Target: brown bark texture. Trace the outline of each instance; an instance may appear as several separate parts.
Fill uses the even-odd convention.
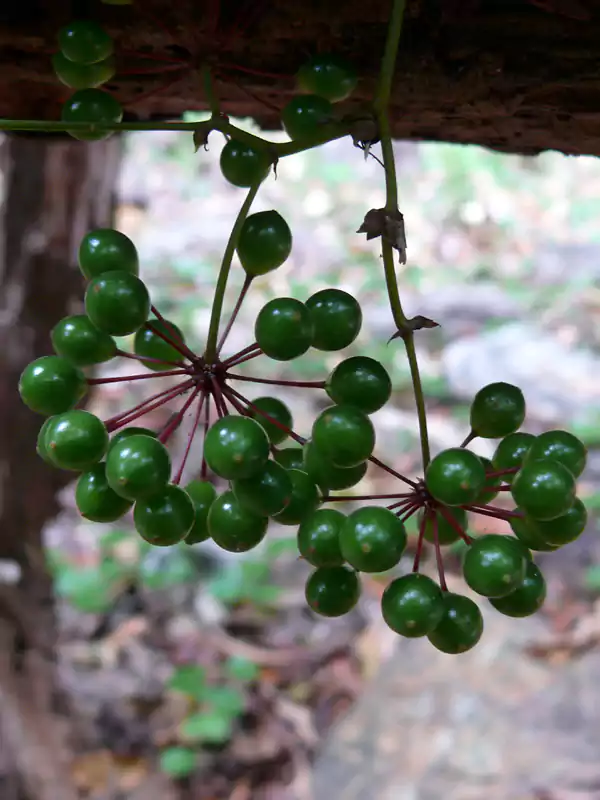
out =
[[[32,800],[70,800],[74,795],[70,787],[68,765],[70,748],[68,711],[58,684],[55,666],[56,631],[51,580],[47,571],[42,546],[42,527],[58,511],[56,493],[73,475],[51,470],[36,454],[36,437],[44,418],[32,413],[21,403],[17,388],[20,372],[32,359],[51,352],[49,331],[61,317],[80,310],[84,284],[77,268],[77,243],[88,229],[110,223],[120,150],[119,138],[86,146],[76,141],[34,137],[5,137],[0,144],[3,197],[0,214],[0,559],[17,563],[21,576],[17,584],[0,583],[0,777],[0,796],[10,798],[8,770],[18,775],[26,797]]]
[[[185,111],[207,109],[200,66],[208,61],[214,65],[223,112],[235,116],[251,116],[267,128],[280,128],[280,111],[294,92],[296,70],[311,53],[333,51],[351,59],[362,79],[352,99],[339,105],[340,113],[360,111],[373,98],[392,0],[346,0],[178,0],[146,0],[121,7],[91,2],[21,0],[5,4],[0,11],[0,117],[59,119],[61,103],[70,92],[55,79],[50,62],[59,27],[75,16],[89,14],[103,23],[115,38],[118,72],[108,87],[123,104],[131,120],[178,117]],[[573,154],[600,154],[600,0],[409,0],[392,96],[392,128],[396,138],[470,143],[531,155],[550,148]],[[184,61],[179,67],[165,59]]]

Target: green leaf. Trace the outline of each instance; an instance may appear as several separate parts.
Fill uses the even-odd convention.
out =
[[[244,682],[251,682],[256,680],[260,673],[260,669],[254,662],[242,657],[230,657],[225,664],[225,672],[230,678]]]
[[[208,687],[204,695],[204,701],[213,710],[226,717],[235,717],[240,715],[244,710],[246,704],[244,695],[241,691],[229,686]]]
[[[183,721],[180,726],[180,734],[184,737],[189,740],[214,744],[223,744],[231,738],[232,728],[232,723],[229,716],[216,710],[212,712],[202,712],[190,716]]]
[[[108,562],[97,568],[68,568],[59,573],[55,585],[55,591],[78,609],[86,613],[102,613],[108,609],[112,603],[117,590],[119,581],[123,574],[123,570],[113,562]]]
[[[167,684],[167,689],[189,695],[194,698],[200,698],[204,696],[205,690],[206,672],[204,668],[198,665],[189,664],[181,666],[174,670]]]
[[[174,778],[183,778],[194,772],[197,762],[197,753],[193,750],[183,747],[171,747],[162,751],[160,758],[160,767],[163,772]]]

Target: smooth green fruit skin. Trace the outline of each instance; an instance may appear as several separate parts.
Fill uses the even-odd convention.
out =
[[[494,488],[502,483],[502,477],[486,477],[483,487],[476,500],[477,504],[488,504],[498,496],[499,490]],[[486,473],[495,472],[491,459],[481,456],[479,457],[483,464]]]
[[[504,615],[517,618],[530,616],[539,611],[545,600],[547,592],[546,582],[540,570],[533,562],[528,562],[526,573],[523,583],[511,593],[503,597],[490,600],[492,606]]]
[[[304,354],[310,348],[313,337],[313,325],[311,317],[306,305],[293,298],[275,298],[267,303],[261,310],[257,316],[255,324],[255,337],[259,346],[268,357],[279,361],[287,361],[292,360]]]
[[[527,518],[529,525],[540,538],[544,542],[554,548],[563,546],[576,540],[583,532],[587,524],[588,516],[585,505],[579,498],[575,498],[573,504],[566,513],[551,520],[543,521]]]
[[[449,592],[443,594],[444,608],[444,615],[434,630],[428,635],[428,639],[435,648],[442,652],[449,654],[460,654],[473,648],[480,641],[483,631],[483,619],[477,604],[467,597]]]
[[[354,467],[366,461],[372,454],[375,444],[375,430],[371,421],[365,414],[355,407],[347,405],[334,405],[324,410],[316,419],[312,428],[312,441],[316,449],[322,454],[323,458],[331,462],[334,466],[347,468]]]
[[[360,594],[360,582],[355,572],[344,566],[318,567],[308,578],[305,589],[305,597],[308,605],[314,612],[327,617],[338,617],[347,613],[357,604]]]
[[[585,469],[587,458],[587,449],[583,443],[571,433],[561,430],[552,430],[539,435],[532,444],[527,455],[527,460],[544,459],[550,459],[558,461],[570,471],[575,478],[579,477]]]
[[[36,451],[39,457],[49,465],[51,466],[55,466],[48,453],[45,439],[47,431],[52,423],[53,417],[49,417],[43,423],[38,433],[36,444]]]
[[[330,288],[315,293],[305,302],[310,314],[314,325],[313,348],[324,351],[337,351],[349,346],[359,334],[362,324],[362,312],[359,304],[353,296],[341,290]]]
[[[509,434],[500,441],[492,458],[492,463],[495,471],[500,471],[517,467],[520,468],[532,445],[536,438],[534,435],[524,432],[516,432]],[[512,473],[501,476],[501,480],[508,483],[512,483],[514,476]]]
[[[72,410],[54,417],[45,434],[46,451],[50,459],[55,465],[64,469],[79,471],[87,469],[102,459],[106,452],[108,444],[108,434],[103,422],[94,415],[86,411],[80,410]]]
[[[291,140],[307,140],[316,139],[324,133],[324,126],[333,120],[333,109],[331,103],[326,99],[313,94],[295,96],[283,109],[281,117],[286,132]]]
[[[190,532],[194,523],[195,517],[194,503],[185,490],[174,484],[166,485],[160,492],[145,499],[140,499],[135,503],[133,515],[136,530],[144,540],[155,546],[170,546],[182,541]]]
[[[271,445],[277,445],[284,441],[288,436],[285,430],[274,423],[277,422],[289,430],[293,429],[293,417],[288,407],[281,401],[274,397],[260,397],[252,400],[251,415],[263,428],[267,434]],[[265,414],[260,414],[261,410]]]
[[[450,545],[461,539],[461,536],[447,519],[441,512],[437,512],[437,529],[438,541],[441,546]],[[451,516],[466,534],[467,526],[467,513],[464,509],[456,508],[447,508],[446,513]],[[433,519],[428,518],[425,524],[424,533],[424,538],[431,543],[435,543]],[[419,522],[422,516],[422,512],[419,513]]]
[[[259,150],[247,144],[231,138],[226,144],[221,152],[220,159],[220,168],[225,179],[233,185],[242,188],[248,188],[256,183],[265,179],[271,166],[271,160],[265,150]]]
[[[303,452],[303,448],[299,447],[287,447],[279,449],[275,452],[274,457],[275,461],[289,470],[294,469],[306,471],[304,465]]]
[[[475,502],[484,486],[486,478],[484,465],[479,457],[470,451],[459,448],[450,448],[443,451],[433,458],[426,470],[425,479],[427,488],[434,498],[445,505],[452,506],[466,505]]]
[[[113,444],[107,454],[106,465],[106,472],[108,483],[117,494],[132,501],[148,498],[162,491],[169,481],[171,470],[170,456],[163,444],[155,438],[140,433],[125,438]]]
[[[44,356],[28,364],[23,371],[19,380],[19,393],[24,404],[34,412],[47,416],[51,416],[65,412],[72,408],[80,401],[87,391],[87,384],[84,374],[68,360],[59,356]]]
[[[512,496],[516,504],[529,516],[537,520],[551,520],[566,513],[574,502],[576,489],[575,480],[571,472],[559,462],[549,459],[531,460],[527,459],[521,469],[516,474],[511,487]]]
[[[157,334],[157,330],[166,335],[173,342],[184,342],[183,334],[177,326],[171,322],[164,323],[160,320],[147,320],[147,324],[138,329],[135,335],[133,347],[135,354],[144,357],[154,359],[166,359],[166,362],[181,362],[181,355],[176,349]],[[158,362],[144,362],[145,367],[154,371],[168,370],[173,368],[172,363]]]
[[[510,518],[510,525],[513,532],[519,541],[531,550],[543,552],[551,552],[557,549],[557,546],[550,545],[542,536],[539,527],[539,523],[529,517],[518,518]],[[523,510],[517,507],[515,511],[523,513]]]
[[[52,66],[57,77],[64,85],[76,90],[99,87],[113,78],[116,71],[116,62],[112,56],[102,61],[90,65],[78,64],[66,58],[60,51],[52,56]]]
[[[216,489],[212,483],[202,480],[191,480],[185,488],[194,505],[195,511],[195,519],[192,527],[185,540],[186,544],[191,545],[203,542],[210,538],[207,521],[210,508],[217,495]]]
[[[237,243],[237,253],[241,263],[247,275],[254,277],[267,274],[281,266],[287,259],[291,252],[293,240],[291,231],[287,223],[281,215],[275,210],[267,210],[250,215],[243,223]]]
[[[292,482],[292,495],[290,501],[283,511],[273,516],[275,521],[283,525],[297,525],[316,510],[321,500],[321,494],[315,482],[303,470],[289,469],[288,474]]]
[[[75,493],[75,501],[80,514],[86,519],[93,522],[104,523],[113,522],[121,518],[132,507],[132,502],[121,497],[112,490],[107,481],[104,463],[98,463],[89,470],[81,475],[77,483]]]
[[[383,366],[377,361],[368,357],[360,356],[354,356],[343,361],[335,367],[326,380],[325,390],[331,399],[338,404],[354,405],[366,414],[371,414],[382,408],[390,399],[392,391],[392,384],[390,376]]]
[[[205,458],[209,467],[219,476],[229,480],[250,478],[263,470],[269,457],[269,441],[266,433],[259,423],[250,418],[230,415],[215,422],[207,432],[204,445]]]
[[[344,561],[340,547],[340,532],[346,518],[344,514],[334,509],[327,509],[321,508],[306,518],[300,523],[297,533],[297,539],[298,549],[301,555],[307,562],[316,567],[330,567],[343,565]]]
[[[463,565],[463,573],[466,581],[472,590],[481,595],[494,598],[504,596],[515,590],[524,581],[527,562],[520,544],[510,537],[493,534],[489,534],[474,540],[465,554]]]
[[[74,20],[59,30],[58,37],[58,44],[63,55],[69,60],[78,64],[94,64],[111,56],[114,49],[113,41],[109,34],[96,22],[92,20]]]
[[[214,500],[208,513],[208,530],[214,542],[224,550],[231,552],[245,552],[254,548],[263,540],[268,528],[268,518],[256,515],[240,505],[232,491],[226,491]]]
[[[117,100],[106,91],[96,88],[77,90],[62,106],[61,115],[62,122],[89,123],[97,126],[95,130],[80,130],[72,129],[67,132],[74,138],[84,141],[94,141],[109,138],[113,132],[101,126],[122,122],[123,109]]]
[[[525,400],[522,392],[518,387],[502,382],[498,382],[487,385],[477,392],[471,406],[470,418],[472,430],[479,436],[483,438],[500,438],[516,431],[524,422],[526,411]]]
[[[105,272],[122,271],[131,273],[137,277],[139,273],[139,257],[136,247],[129,237],[117,230],[110,228],[98,228],[87,233],[81,241],[78,254],[78,260],[81,271],[85,278],[89,280]]]
[[[87,315],[96,327],[112,336],[124,336],[135,333],[146,321],[150,312],[150,298],[145,284],[133,274],[122,271],[104,272],[89,281],[85,296],[85,306]]]
[[[436,628],[444,615],[445,608],[440,587],[430,578],[421,574],[409,574],[396,579],[387,586],[381,600],[382,615],[386,623],[392,630],[401,635],[410,638],[415,638],[428,635]]]
[[[125,439],[135,435],[142,435],[149,436],[153,438],[157,438],[157,433],[147,428],[135,426],[130,426],[120,430],[113,435],[109,442],[107,453],[118,443]]]
[[[362,480],[368,470],[368,462],[364,462],[353,467],[347,468],[336,467],[324,458],[321,452],[308,440],[303,448],[303,465],[302,467],[322,490],[331,490],[336,491],[353,487]]]
[[[356,72],[350,64],[338,56],[330,54],[323,54],[314,56],[301,67],[297,75],[297,82],[300,89],[305,92],[314,94],[324,98],[333,103],[346,99],[354,90],[358,80]]]
[[[407,539],[404,524],[388,508],[375,506],[364,506],[351,513],[346,519],[340,533],[340,549],[345,560],[358,571],[374,573],[387,571],[398,564],[406,546]]]
[[[63,319],[51,330],[51,340],[55,352],[77,366],[82,367],[105,362],[111,359],[116,355],[117,347],[111,336],[99,330],[94,326],[86,315],[73,315]]]
[[[273,516],[284,511],[291,501],[293,493],[292,480],[287,470],[279,464],[269,460],[262,471],[246,479],[239,479],[232,482],[231,488],[239,503],[247,509],[260,516]]]

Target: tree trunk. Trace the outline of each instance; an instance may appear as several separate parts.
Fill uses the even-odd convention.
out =
[[[23,794],[31,800],[70,800],[76,796],[69,777],[69,722],[55,667],[56,630],[51,579],[46,569],[42,541],[42,527],[57,511],[56,492],[74,476],[70,473],[50,469],[36,454],[36,437],[43,420],[23,406],[16,388],[21,371],[32,359],[51,352],[49,332],[59,319],[80,309],[84,283],[77,267],[78,242],[88,229],[110,224],[113,205],[113,190],[120,158],[120,142],[116,138],[88,145],[70,139],[9,137],[0,142],[0,162],[3,178],[3,203],[0,210],[0,415],[2,422],[0,442],[0,558],[17,562],[21,575],[17,585],[0,584],[0,758],[16,772]],[[10,796],[0,777],[0,796]]]

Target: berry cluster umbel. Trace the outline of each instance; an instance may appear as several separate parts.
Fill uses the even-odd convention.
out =
[[[285,381],[238,374],[235,367],[263,357],[286,363],[314,349],[335,352],[354,342],[362,326],[362,310],[354,296],[335,288],[321,290],[304,301],[284,296],[268,301],[256,317],[253,343],[225,359],[220,353],[253,280],[280,267],[289,256],[293,243],[290,228],[276,209],[248,214],[259,187],[275,164],[270,144],[257,139],[261,146],[230,137],[221,154],[221,172],[231,184],[249,189],[226,248],[216,284],[206,348],[200,355],[189,348],[181,330],[157,311],[139,274],[138,252],[128,236],[109,228],[90,231],[80,244],[79,265],[87,281],[84,313],[62,319],[51,332],[54,354],[37,359],[23,370],[18,387],[25,405],[47,418],[39,431],[37,453],[52,466],[79,472],[75,499],[82,517],[98,523],[114,522],[132,509],[135,528],[145,540],[157,546],[198,543],[210,538],[226,551],[244,552],[260,544],[271,520],[296,528],[299,553],[314,569],[306,584],[306,601],[315,612],[333,618],[351,611],[360,596],[360,573],[382,573],[398,566],[406,548],[406,520],[417,514],[419,532],[412,572],[391,581],[382,596],[382,614],[388,626],[404,637],[426,637],[443,653],[461,653],[475,646],[483,632],[480,608],[468,597],[447,591],[442,548],[461,540],[467,545],[462,569],[467,585],[505,615],[520,617],[535,613],[542,606],[547,588],[531,552],[554,550],[576,539],[586,527],[586,509],[576,494],[576,481],[586,465],[586,447],[572,434],[557,429],[537,436],[519,431],[525,419],[525,400],[519,387],[499,382],[483,387],[471,403],[470,433],[460,447],[446,449],[430,460],[424,407],[410,325],[404,317],[397,292],[389,235],[381,233],[390,304],[405,345],[414,381],[425,475],[414,481],[374,456],[376,435],[370,416],[389,402],[393,382],[382,364],[364,354],[342,360],[324,381]],[[112,40],[92,22],[74,22],[61,31],[54,68],[61,80],[77,90],[62,112],[64,120],[95,125],[73,132],[81,138],[102,138],[110,133],[101,127],[121,117],[111,97],[97,87],[112,73]],[[289,138],[310,144],[334,118],[334,103],[346,98],[356,86],[356,73],[340,58],[322,54],[304,65],[297,76],[300,93],[281,112]],[[175,378],[174,384],[106,421],[78,407],[90,386],[116,381],[148,380],[159,377]],[[307,439],[295,432],[291,411],[278,398],[266,396],[250,401],[233,385],[245,382],[323,390],[332,402],[314,421]],[[370,462],[399,481],[398,491],[383,495],[339,495],[363,480]],[[234,252],[245,271],[244,285],[227,325],[220,329],[223,300]],[[130,376],[98,379],[85,376],[85,369],[117,357],[137,361],[145,371]],[[506,521],[513,534],[471,537],[468,532],[469,513]],[[189,413],[193,425],[181,463],[173,465],[166,445]],[[181,481],[197,430],[203,430],[203,454],[197,477],[182,487]],[[152,410],[171,402],[179,405],[161,432],[137,424]],[[394,199],[393,153],[389,134],[381,134],[389,198]],[[491,461],[475,454],[466,447],[477,437],[500,440]],[[420,571],[424,541],[434,546],[438,582]],[[346,499],[366,503],[348,515],[330,506]],[[117,349],[115,336],[133,336],[133,353]],[[229,482],[229,489],[218,495],[208,471]],[[387,47],[384,62],[388,87],[395,49]],[[396,9],[392,27],[398,40],[402,13]],[[514,509],[493,501],[512,496]],[[209,426],[211,406],[217,420]],[[295,446],[280,446],[291,438]]]

